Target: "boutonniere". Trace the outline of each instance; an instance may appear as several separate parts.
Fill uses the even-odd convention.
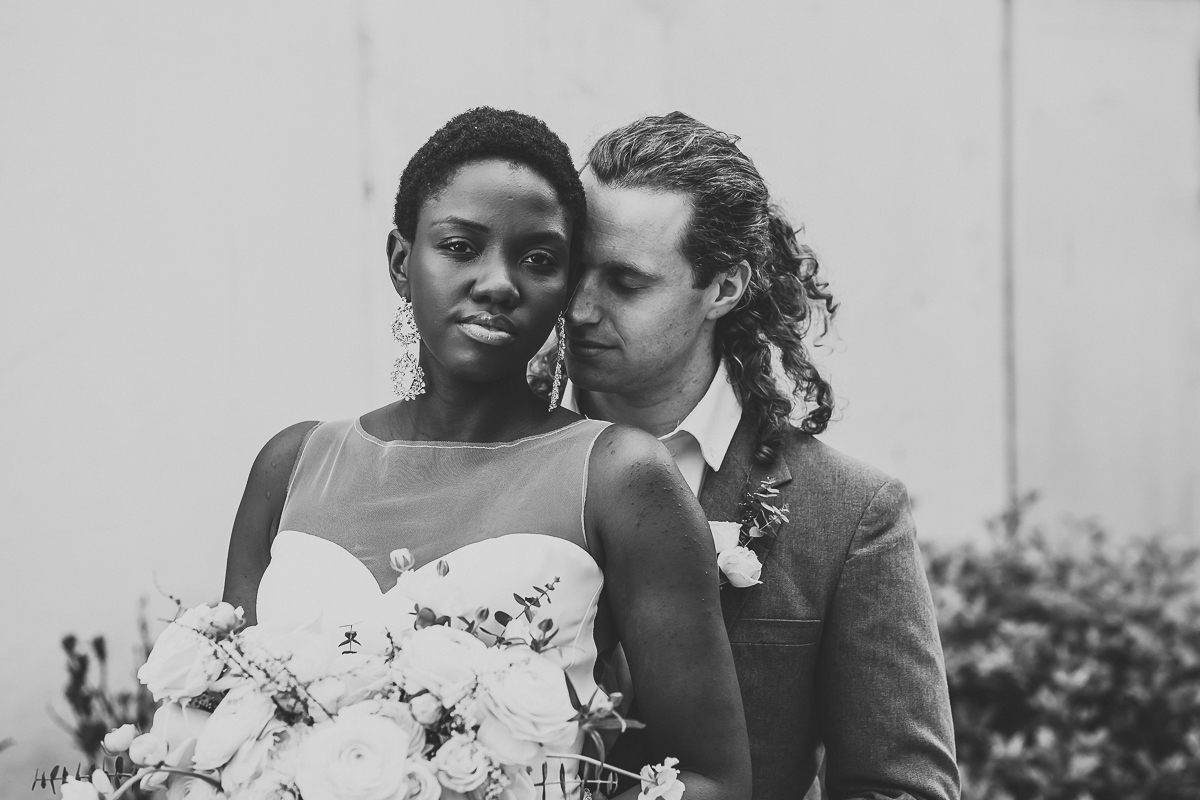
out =
[[[779,502],[780,492],[771,486],[769,480],[764,480],[757,489],[746,491],[739,506],[739,522],[709,521],[717,553],[717,561],[721,574],[721,585],[728,583],[740,589],[760,584],[762,565],[758,555],[753,548],[755,542],[767,536],[774,536],[782,524],[788,521],[788,505]]]

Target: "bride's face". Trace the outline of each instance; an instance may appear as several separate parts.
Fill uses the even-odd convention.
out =
[[[527,166],[493,158],[461,166],[442,190],[428,198],[420,208],[413,242],[400,241],[392,257],[392,276],[398,292],[410,298],[426,354],[457,378],[475,381],[494,381],[525,374],[527,362],[544,343],[566,301],[571,221],[551,184]]]

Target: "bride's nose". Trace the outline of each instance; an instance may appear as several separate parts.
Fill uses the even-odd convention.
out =
[[[478,272],[472,285],[470,295],[472,299],[481,304],[491,304],[508,307],[515,305],[519,299],[520,293],[513,279],[508,265],[500,258],[491,258],[478,265]]]

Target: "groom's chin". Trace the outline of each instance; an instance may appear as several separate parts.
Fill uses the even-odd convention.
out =
[[[566,360],[567,373],[571,381],[581,390],[592,392],[613,392],[619,385],[619,372],[610,368],[606,369],[603,360],[604,353],[594,356],[581,357],[568,353]]]

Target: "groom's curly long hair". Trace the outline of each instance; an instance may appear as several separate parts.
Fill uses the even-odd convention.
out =
[[[800,429],[813,435],[825,431],[833,410],[833,390],[814,365],[805,339],[815,323],[822,335],[838,306],[818,273],[819,263],[812,250],[798,240],[795,230],[771,199],[768,188],[752,161],[737,146],[738,138],[710,127],[681,112],[647,117],[604,135],[590,150],[585,165],[602,184],[620,188],[644,188],[685,193],[691,200],[693,215],[679,248],[693,266],[695,287],[709,286],[716,277],[745,261],[750,265],[749,286],[735,309],[717,321],[716,343],[743,408],[756,424],[756,461],[769,464],[780,451],[797,398],[803,397],[808,411],[799,423]],[[790,392],[781,386],[772,364],[775,352],[787,380],[794,384]]]

